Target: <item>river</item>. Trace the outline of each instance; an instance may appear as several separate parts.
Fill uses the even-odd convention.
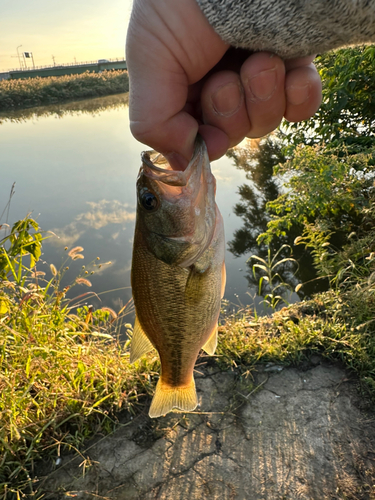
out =
[[[129,130],[127,94],[123,94],[62,105],[33,109],[0,116],[0,214],[8,200],[11,187],[15,181],[15,194],[11,201],[8,223],[12,223],[31,212],[42,228],[56,234],[44,242],[42,259],[37,269],[46,272],[46,278],[52,277],[49,265],[69,267],[64,276],[63,284],[72,283],[84,264],[89,272],[86,276],[92,283],[92,288],[100,299],[94,296],[83,300],[95,307],[106,306],[117,311],[131,299],[130,272],[136,201],[135,184],[140,164],[140,154],[146,147],[133,138]],[[242,220],[234,214],[233,207],[239,200],[238,187],[247,182],[245,171],[234,167],[232,159],[225,157],[211,164],[217,180],[217,203],[223,215],[227,240],[231,240],[235,231],[241,228]],[[226,250],[227,282],[225,297],[233,305],[251,305],[257,288],[248,286],[246,265],[249,253],[236,257]],[[82,245],[84,259],[72,262],[64,249]],[[89,290],[82,285],[74,287],[69,293],[72,298]]]

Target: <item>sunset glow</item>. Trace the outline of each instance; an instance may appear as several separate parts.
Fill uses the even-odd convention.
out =
[[[114,0],[110,2],[103,0],[90,1],[86,0],[75,1],[69,0],[62,2],[58,0],[17,0],[2,0],[1,4],[0,37],[0,72],[21,67],[16,48],[23,61],[22,52],[31,52],[36,66],[55,65],[78,62],[92,61],[100,59],[124,58],[126,33],[131,9],[132,0]],[[32,67],[32,59],[27,57],[26,61],[27,67]]]

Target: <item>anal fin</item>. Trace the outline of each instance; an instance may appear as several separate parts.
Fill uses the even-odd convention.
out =
[[[167,384],[163,383],[162,378],[160,378],[157,384],[154,397],[153,398],[149,412],[149,417],[154,418],[159,417],[164,415],[176,408],[183,411],[193,411],[196,407],[198,403],[197,398],[194,379],[192,378],[191,382],[188,386],[172,387]]]
[[[214,355],[217,345],[217,341],[218,327],[216,324],[215,327],[212,332],[208,340],[204,345],[202,348],[208,355]]]
[[[154,347],[144,332],[136,316],[131,343],[130,356],[130,363],[133,363],[142,356],[154,348]]]

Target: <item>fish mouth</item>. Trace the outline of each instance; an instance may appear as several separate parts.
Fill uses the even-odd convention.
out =
[[[159,153],[152,151],[146,151],[141,154],[141,158],[143,166],[143,174],[149,178],[170,186],[182,187],[187,185],[193,174],[194,173],[201,175],[202,165],[208,164],[208,170],[211,175],[208,158],[205,162],[207,151],[203,138],[198,134],[196,139],[192,158],[185,170],[182,171],[172,170],[165,157]],[[163,167],[157,166],[159,165],[163,165]]]

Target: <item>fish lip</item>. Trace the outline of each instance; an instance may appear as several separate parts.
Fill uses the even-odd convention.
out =
[[[188,165],[184,171],[169,170],[169,169],[158,167],[155,163],[159,157],[164,158],[161,154],[157,154],[154,161],[151,160],[151,154],[155,154],[155,151],[145,151],[141,153],[141,158],[143,166],[143,174],[147,177],[171,186],[186,186],[193,173],[197,170],[197,166],[205,160],[202,158],[206,152],[205,145],[203,138],[198,134],[195,141],[194,151],[191,159]]]

